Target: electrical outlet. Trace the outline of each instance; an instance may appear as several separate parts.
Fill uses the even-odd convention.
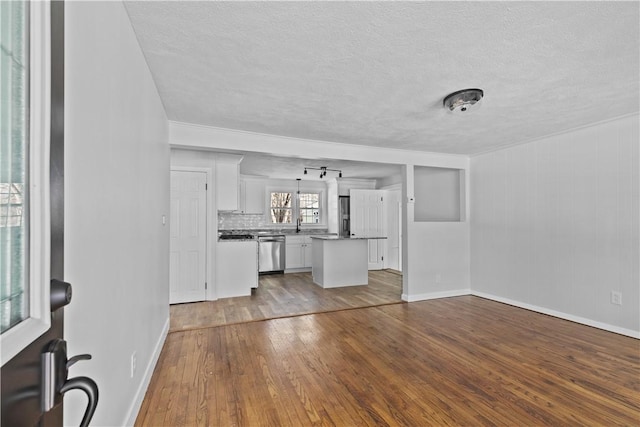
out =
[[[131,355],[131,365],[130,374],[131,378],[133,378],[135,374],[137,366],[137,353],[135,350]]]
[[[622,305],[622,293],[618,291],[613,291],[612,289],[611,294],[611,303],[617,305]]]

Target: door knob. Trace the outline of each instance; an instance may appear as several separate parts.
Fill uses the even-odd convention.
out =
[[[50,301],[51,311],[53,312],[62,307],[66,306],[71,302],[72,294],[72,287],[69,283],[59,280],[55,279],[51,279],[50,286]]]
[[[43,412],[47,412],[62,402],[63,396],[67,391],[78,389],[84,391],[88,399],[88,403],[80,425],[82,427],[87,427],[96,410],[98,399],[98,388],[96,382],[87,377],[77,377],[68,379],[68,370],[72,365],[81,360],[87,360],[91,359],[91,355],[86,354],[75,356],[69,359],[67,357],[67,348],[66,341],[61,339],[57,339],[50,342],[45,352],[41,355],[42,365],[42,408]]]

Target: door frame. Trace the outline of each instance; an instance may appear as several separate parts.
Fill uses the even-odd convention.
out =
[[[402,271],[402,200],[402,188],[401,184],[393,184],[388,186],[383,187],[380,189],[385,191],[383,210],[385,216],[384,221],[384,230],[386,235],[384,255],[385,256],[384,267],[386,269],[391,268],[389,264],[390,242],[389,235],[397,235],[399,244],[398,253],[398,264],[397,271]],[[392,210],[397,210],[398,221],[393,228],[389,220],[388,216]],[[392,195],[397,197],[397,202],[392,203],[393,199]]]
[[[206,194],[206,203],[205,201],[206,210],[205,261],[205,277],[207,285],[205,292],[205,300],[217,300],[216,288],[213,259],[215,258],[215,252],[212,243],[214,240],[212,237],[214,232],[217,228],[212,226],[213,222],[213,216],[214,208],[211,203],[215,198],[211,196],[213,187],[211,182],[212,172],[211,168],[183,166],[170,166],[170,171],[187,172],[192,172],[205,173],[207,189]],[[168,221],[171,221],[170,216]]]

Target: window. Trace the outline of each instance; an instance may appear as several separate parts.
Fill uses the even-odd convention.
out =
[[[0,361],[3,365],[51,327],[51,319],[49,293],[50,251],[49,149],[51,97],[51,70],[50,57],[51,53],[50,2],[0,1],[0,139],[0,273]]]
[[[271,192],[270,203],[271,223],[283,223],[288,224],[292,223],[292,193],[288,192]]]
[[[318,224],[320,221],[320,195],[317,193],[299,193],[299,216],[302,224]]]
[[[28,35],[29,11],[28,4],[24,2],[3,2],[0,16],[3,30],[0,42],[2,47],[0,65],[2,102],[0,106],[1,135],[0,156],[0,269],[3,273],[0,278],[0,328],[3,333],[28,317],[29,313],[28,282],[29,218],[25,203],[28,198],[28,157],[29,119],[29,42]]]
[[[320,224],[322,220],[320,205],[321,193],[299,193],[297,198],[295,192],[270,192],[270,201],[269,212],[270,210],[271,223],[288,224],[295,224],[299,218],[301,224]]]

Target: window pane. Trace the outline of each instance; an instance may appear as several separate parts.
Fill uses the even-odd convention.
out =
[[[292,193],[286,192],[272,192],[270,200],[271,214],[271,221],[274,223],[292,223]]]
[[[300,214],[301,222],[305,224],[316,224],[320,222],[319,213],[319,194],[315,193],[301,193],[299,201],[299,210]]]
[[[29,87],[29,73],[28,24],[29,10],[27,2],[1,1],[0,6],[0,195],[0,321],[1,332],[6,331],[28,317],[28,258],[29,242],[28,191]]]

